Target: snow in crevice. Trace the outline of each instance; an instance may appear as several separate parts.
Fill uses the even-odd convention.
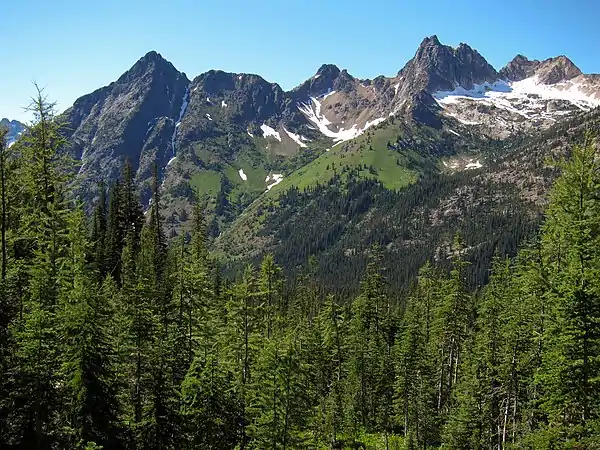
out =
[[[174,130],[171,139],[171,145],[173,156],[177,155],[176,154],[176,142],[177,130],[180,125],[189,103],[190,89],[190,85],[188,85],[184,93],[180,110],[178,118],[175,124]]]
[[[174,156],[168,161],[167,166],[171,165],[175,160],[176,158],[176,156]]]
[[[206,113],[206,118],[211,121],[213,120],[210,114],[208,113]]]
[[[297,143],[300,147],[305,148],[308,146],[302,141],[302,137],[299,135],[292,132],[291,132],[284,127],[283,128],[283,129],[288,136]]]
[[[252,139],[254,136],[251,132],[247,130],[247,133]]]
[[[247,175],[245,174],[243,169],[239,169],[238,173],[239,173],[240,178],[244,181],[247,181]]]
[[[158,119],[156,118],[148,122],[148,128],[146,134],[147,135],[149,134],[156,124]],[[95,135],[92,142],[93,144],[96,137]]]
[[[330,96],[336,93],[336,91],[332,90],[328,90],[328,92],[324,94],[320,97],[320,101],[322,102],[324,101]]]
[[[221,106],[222,108],[226,108],[228,106],[226,102],[223,100],[221,102]]]
[[[265,138],[269,137],[273,137],[279,141],[281,142],[282,140],[280,134],[276,130],[269,126],[265,124],[262,124],[260,128],[263,132],[263,137]]]
[[[397,95],[399,87],[400,87],[400,83],[398,83],[394,85],[394,89],[395,91],[394,95]]]
[[[335,142],[340,143],[355,138],[363,133],[368,128],[378,124],[385,120],[384,118],[375,119],[367,122],[363,128],[359,128],[357,124],[352,125],[350,128],[343,128],[335,127],[321,112],[321,101],[311,96],[309,104],[302,103],[298,105],[298,109],[306,116],[309,121],[313,123],[322,134],[333,139]],[[334,131],[329,127],[332,125],[339,130],[338,131]]]
[[[453,134],[460,137],[460,134],[455,131],[451,129],[448,130],[448,131]]]
[[[480,123],[475,121],[471,121],[462,119],[457,117],[457,120],[461,123],[467,125],[480,125]]]
[[[278,184],[283,180],[283,175],[281,174],[273,174],[266,177],[265,181],[267,184],[267,191],[268,191],[273,187]]]
[[[206,98],[207,103],[212,104],[212,103],[209,97]]]

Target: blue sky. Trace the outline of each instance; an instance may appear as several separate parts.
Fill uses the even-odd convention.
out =
[[[58,102],[59,111],[65,109],[78,97],[113,81],[149,50],[156,50],[191,78],[212,68],[236,72],[258,73],[288,90],[310,76],[324,63],[334,63],[358,77],[371,78],[380,74],[393,75],[411,58],[423,37],[437,34],[442,42],[453,46],[466,42],[481,52],[498,70],[519,52],[537,60],[566,53],[585,73],[600,73],[600,29],[597,25],[600,9],[599,0],[505,0],[501,2],[433,0],[135,0],[2,0],[0,11],[0,116],[25,120],[29,117],[23,110],[33,92],[33,79],[45,88],[50,99]]]

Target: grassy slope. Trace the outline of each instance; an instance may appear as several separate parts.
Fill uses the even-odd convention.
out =
[[[431,160],[410,149],[400,150],[388,147],[388,143],[396,141],[404,135],[419,133],[409,129],[398,120],[394,123],[387,121],[351,141],[336,145],[312,161],[285,176],[283,181],[255,200],[222,235],[216,242],[216,250],[221,256],[229,258],[244,258],[261,250],[270,240],[270,236],[263,236],[261,231],[266,215],[276,210],[279,196],[291,187],[296,187],[301,190],[328,182],[336,173],[342,173],[346,169],[361,167],[360,176],[377,179],[388,189],[397,190],[417,181],[420,168],[431,165]],[[442,139],[437,134],[433,139]]]
[[[400,126],[393,124],[388,124],[369,132],[349,142],[337,144],[310,163],[292,173],[268,193],[267,198],[275,198],[282,192],[293,186],[303,190],[311,186],[328,182],[334,175],[335,171],[339,172],[346,168],[353,168],[364,165],[368,167],[360,173],[366,177],[376,178],[390,189],[399,189],[415,181],[417,175],[416,171],[408,169],[408,159],[414,155],[401,154],[387,148],[388,141],[393,141],[401,131]],[[373,171],[368,170],[371,165]]]

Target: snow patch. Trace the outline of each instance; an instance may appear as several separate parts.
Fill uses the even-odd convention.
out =
[[[247,175],[245,174],[243,169],[239,169],[239,173],[238,171],[240,177],[243,181],[247,181]]]
[[[265,124],[262,124],[260,128],[263,132],[263,137],[267,138],[268,137],[273,137],[279,141],[281,142],[281,138],[280,134],[276,130]]]
[[[482,167],[482,165],[478,159],[476,162],[471,162],[465,165],[465,170],[473,169],[477,169]]]
[[[453,134],[457,136],[460,136],[460,134],[455,131],[451,129],[448,130],[448,131]]]
[[[268,191],[273,187],[278,184],[283,180],[283,175],[281,174],[273,174],[266,177],[265,181],[267,184],[267,191]]]
[[[206,100],[208,103],[212,104],[212,103],[209,97],[207,97]]]
[[[466,125],[478,125],[481,123],[474,121],[470,121],[466,120],[456,117],[459,122]]]
[[[251,132],[247,130],[247,133],[252,139],[254,136]]]
[[[223,108],[224,108],[228,106],[226,102],[223,100],[222,99],[221,106]]]
[[[363,131],[372,126],[375,126],[379,124],[385,120],[385,118],[379,118],[372,121],[367,121],[363,130]]]
[[[395,94],[393,95],[397,95],[399,87],[400,87],[400,83],[398,83],[394,85]]]
[[[176,158],[176,156],[174,156],[168,161],[167,166],[168,166],[172,164]]]
[[[207,119],[211,121],[213,120],[209,113],[207,113],[206,116]]]
[[[299,135],[291,132],[284,127],[283,128],[283,129],[289,137],[297,143],[300,147],[305,148],[308,146],[302,141],[302,137]]]

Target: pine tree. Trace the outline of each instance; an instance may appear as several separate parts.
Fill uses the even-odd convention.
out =
[[[93,247],[91,257],[99,276],[103,280],[107,273],[106,249],[107,229],[107,215],[106,192],[104,183],[100,183],[99,188],[100,193],[98,202],[94,211],[92,219],[92,227],[90,239]]]
[[[22,187],[19,193],[19,223],[16,232],[19,237],[17,257],[24,259],[27,283],[22,296],[20,318],[12,323],[12,328],[16,349],[9,382],[12,407],[10,417],[9,443],[27,448],[40,449],[55,445],[62,440],[62,429],[58,418],[63,400],[59,374],[61,346],[57,320],[57,311],[59,295],[59,269],[63,263],[68,240],[66,234],[69,213],[66,201],[69,169],[68,162],[59,156],[59,150],[65,143],[61,133],[61,124],[57,122],[54,113],[54,105],[48,102],[39,87],[30,107],[34,117],[34,123],[20,148],[23,163],[19,168],[18,176]]]
[[[104,297],[97,291],[96,276],[86,265],[87,244],[86,240],[83,213],[78,209],[70,221],[69,232],[70,247],[61,270],[62,287],[61,291],[62,303],[60,315],[61,333],[67,338],[62,371],[65,377],[67,394],[66,407],[68,422],[72,430],[71,447],[76,448],[85,448],[92,443],[107,448],[119,448],[119,409],[116,379],[112,365],[113,355],[106,328],[112,319],[112,315]]]
[[[462,258],[463,245],[457,235],[453,245],[454,256],[453,265],[450,276],[444,283],[442,290],[444,294],[436,306],[432,328],[433,337],[436,348],[436,374],[438,386],[437,393],[437,412],[442,416],[447,414],[451,405],[452,395],[460,375],[464,346],[468,338],[473,319],[473,309],[472,300],[466,291],[464,269],[467,263]]]
[[[584,427],[589,421],[596,420],[600,411],[600,304],[598,296],[600,260],[600,213],[597,145],[589,135],[585,144],[575,146],[570,160],[561,163],[562,172],[553,189],[542,236],[542,247],[549,272],[549,284],[547,294],[551,300],[542,373],[540,377],[545,387],[543,403],[550,425],[569,427],[577,436],[585,436],[588,431]]]
[[[259,279],[259,284],[261,303],[261,310],[264,318],[265,328],[264,334],[267,339],[271,339],[274,332],[276,318],[281,316],[282,310],[281,287],[281,268],[276,265],[272,254],[267,254],[262,261]]]
[[[235,447],[241,440],[242,436],[240,425],[243,421],[241,402],[235,391],[230,388],[228,374],[218,362],[210,357],[207,362],[196,357],[182,384],[181,392],[182,400],[182,412],[186,441],[183,448],[194,449],[198,448],[227,450]]]
[[[440,286],[432,267],[428,262],[419,272],[418,281],[413,294],[409,297],[403,321],[403,327],[396,341],[394,351],[394,359],[396,363],[396,375],[394,389],[394,404],[397,418],[404,431],[404,435],[419,448],[425,448],[439,443],[439,435],[437,419],[437,405],[433,350],[431,332],[434,312],[440,299]]]
[[[259,316],[256,310],[256,275],[252,266],[247,266],[241,281],[234,286],[227,304],[227,326],[224,330],[222,337],[224,350],[227,355],[225,359],[233,376],[232,388],[236,396],[240,399],[243,416],[241,430],[242,434],[240,448],[246,448],[249,442],[248,427],[251,422],[250,405],[254,393],[251,388],[254,376],[254,365],[259,345]]]

